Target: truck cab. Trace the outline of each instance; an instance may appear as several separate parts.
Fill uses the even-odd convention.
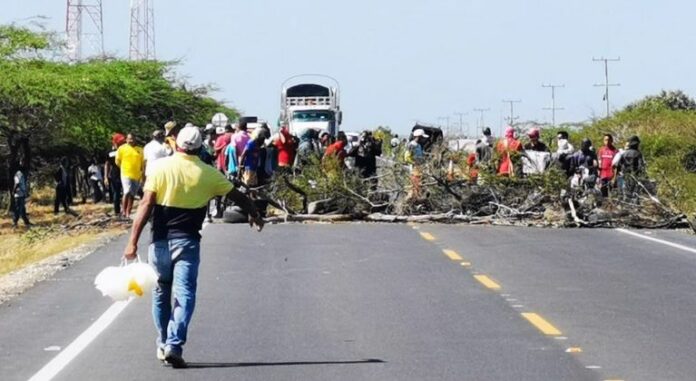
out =
[[[319,132],[327,132],[333,136],[337,136],[342,120],[342,113],[340,109],[338,87],[333,87],[316,83],[301,83],[290,86],[283,86],[281,96],[281,109],[280,120],[288,124],[291,134],[298,136],[308,129],[313,129]]]

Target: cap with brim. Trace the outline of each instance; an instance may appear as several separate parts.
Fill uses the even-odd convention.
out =
[[[427,138],[430,136],[424,133],[426,132],[422,129],[417,129],[413,132],[413,136],[416,137],[420,137]]]
[[[170,121],[166,123],[164,127],[165,127],[165,132],[167,136],[169,136],[173,129],[176,127],[177,123],[173,121]]]
[[[225,128],[223,127],[217,127],[215,130],[216,134],[220,135],[225,133]]]
[[[156,130],[152,133],[152,137],[155,138],[163,137],[165,136],[165,132],[162,130]]]
[[[201,147],[202,143],[202,137],[199,128],[194,126],[190,127],[184,127],[179,133],[176,140],[177,147],[179,147],[187,151],[195,150]]]

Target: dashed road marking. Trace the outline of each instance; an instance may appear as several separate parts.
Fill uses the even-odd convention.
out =
[[[581,353],[583,352],[582,348],[578,347],[569,347],[571,348],[567,348],[566,351],[568,353]]]
[[[447,249],[445,249],[444,248],[443,253],[452,260],[455,261],[461,261],[464,259],[459,255],[458,255],[455,251]]]
[[[426,240],[430,241],[434,241],[435,239],[435,237],[431,234],[427,232],[420,232],[421,237]]]
[[[535,313],[522,313],[521,315],[544,334],[553,336],[557,336],[563,333],[555,327],[541,316]]]
[[[471,265],[471,262],[461,262],[460,265],[464,267],[471,267],[472,263]]]
[[[486,287],[490,289],[497,290],[501,289],[501,286],[489,277],[485,275],[475,275],[474,278]]]

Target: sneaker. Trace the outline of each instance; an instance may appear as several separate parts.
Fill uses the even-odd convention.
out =
[[[163,348],[159,347],[158,346],[156,353],[156,358],[160,361],[165,361],[165,352]]]
[[[178,353],[170,350],[166,350],[168,351],[165,351],[165,362],[169,364],[174,368],[176,369],[185,368],[188,366],[187,365],[181,354]]]

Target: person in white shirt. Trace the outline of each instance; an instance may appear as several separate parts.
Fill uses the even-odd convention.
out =
[[[165,139],[165,135],[164,131],[160,130],[155,130],[152,135],[152,139],[149,143],[145,145],[143,153],[145,162],[145,176],[149,177],[152,172],[153,163],[159,159],[167,157],[169,155],[166,147],[164,144]]]

